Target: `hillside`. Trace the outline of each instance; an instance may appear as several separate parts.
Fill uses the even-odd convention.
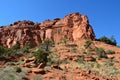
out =
[[[95,36],[94,31],[89,23],[88,17],[78,13],[67,14],[63,19],[57,18],[53,20],[47,20],[41,23],[35,23],[31,21],[23,20],[25,21],[19,21],[9,25],[0,28],[0,60],[0,80],[120,80],[120,49],[119,47],[108,44],[98,41],[96,41],[96,37]]]

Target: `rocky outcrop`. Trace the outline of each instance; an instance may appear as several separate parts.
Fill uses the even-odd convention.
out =
[[[57,18],[51,21],[52,20],[47,20],[41,23],[34,23],[31,21],[25,21],[27,20],[15,22],[14,24],[11,24],[7,26],[3,27],[0,28],[0,45],[2,45],[9,48],[13,46],[18,43],[22,47],[28,43],[32,43],[32,46],[36,46],[43,42],[45,39],[49,39],[54,41],[58,43],[59,42],[64,39],[67,39],[75,41],[83,39],[88,39],[95,40],[95,35],[92,28],[89,23],[87,16],[82,15],[78,13],[73,13],[68,15],[64,17],[66,18],[61,19]]]

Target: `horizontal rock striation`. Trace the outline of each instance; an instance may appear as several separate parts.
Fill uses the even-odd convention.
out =
[[[64,39],[68,39],[73,41],[77,41],[83,39],[88,39],[95,40],[95,35],[91,26],[89,23],[87,16],[82,15],[78,13],[72,13],[74,14],[69,14],[62,19],[58,18],[55,19],[51,21],[52,20],[47,20],[41,23],[33,23],[35,22],[25,20],[16,22],[12,23],[14,24],[7,25],[9,26],[0,27],[0,45],[3,45],[5,47],[10,48],[18,43],[22,47],[28,43],[30,42],[33,45],[31,46],[36,46],[43,42],[45,39],[49,39],[58,43],[62,40]]]

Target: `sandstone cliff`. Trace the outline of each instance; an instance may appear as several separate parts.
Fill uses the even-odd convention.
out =
[[[9,26],[0,27],[0,45],[2,45],[9,48],[13,46],[17,43],[18,43],[22,46],[21,47],[25,45],[29,42],[32,43],[33,46],[36,46],[43,42],[45,39],[49,39],[54,41],[58,43],[59,42],[63,39],[65,38],[71,40],[75,41],[83,39],[88,39],[95,40],[95,35],[92,28],[89,23],[87,16],[82,15],[78,13],[72,13],[74,14],[69,14],[62,19],[57,18],[51,21],[52,20],[47,20],[41,23],[34,23],[31,21],[25,21],[27,20],[15,22],[14,24],[10,24]]]

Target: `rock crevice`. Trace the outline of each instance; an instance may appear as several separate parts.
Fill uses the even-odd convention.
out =
[[[33,46],[36,46],[43,42],[45,39],[49,39],[54,41],[58,43],[59,42],[63,39],[65,38],[70,40],[75,41],[83,39],[88,39],[95,40],[95,35],[92,28],[89,23],[87,16],[82,15],[78,13],[72,13],[74,14],[69,14],[62,19],[57,18],[51,21],[52,20],[47,20],[41,23],[33,23],[35,22],[25,20],[16,22],[13,24],[9,24],[11,25],[5,26],[0,28],[0,45],[4,45],[2,46],[9,48],[13,46],[18,43],[19,43],[21,47],[22,47],[28,43],[29,42],[31,42]]]

